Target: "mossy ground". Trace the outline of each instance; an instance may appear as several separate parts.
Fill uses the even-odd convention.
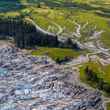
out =
[[[107,103],[107,110],[110,110],[110,103]]]
[[[98,86],[97,82],[93,81],[87,79],[87,75],[85,73],[85,68],[88,67],[92,70],[93,70],[96,75],[97,73],[98,78],[104,79],[103,80],[103,81],[109,84],[110,84],[110,65],[104,66],[103,67],[100,63],[96,62],[89,62],[87,63],[82,65],[82,67],[80,69],[80,77],[81,81],[95,88],[99,88],[96,86]],[[105,96],[110,96],[109,94],[104,91],[102,91]]]
[[[70,49],[54,48],[44,47],[38,47],[40,48],[34,51],[32,51],[32,55],[37,55],[35,56],[42,55],[47,55],[53,59],[53,60],[60,59],[61,60],[65,58],[66,57],[75,58],[79,56],[80,54],[84,54],[87,52],[85,51],[77,51]]]

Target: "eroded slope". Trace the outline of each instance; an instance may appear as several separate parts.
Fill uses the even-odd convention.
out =
[[[29,55],[23,54],[23,52],[17,48],[7,45],[9,46],[1,46],[0,49],[0,110],[103,110],[103,104],[101,96],[99,92],[91,90],[86,89],[85,87],[81,86],[78,84],[74,74],[76,73],[71,70],[71,69],[64,68],[57,65],[50,59],[46,57],[34,57]]]

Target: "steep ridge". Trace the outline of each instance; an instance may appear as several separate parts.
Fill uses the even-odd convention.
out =
[[[38,26],[36,24],[36,26],[33,24],[28,20],[22,19],[18,17],[19,18],[1,18],[0,21],[0,31],[1,39],[9,39],[10,36],[14,38],[15,42],[18,47],[23,48],[29,47],[35,45],[41,45],[46,46],[44,45],[53,46],[59,45],[58,44],[57,36],[53,34],[48,32],[48,33],[42,29]]]
[[[62,37],[52,33],[46,31],[41,28],[30,19],[22,19],[21,16],[17,16],[19,17],[11,18],[0,18],[0,39],[10,39],[10,37],[14,38],[14,40],[16,44],[17,47],[22,48],[26,48],[36,46],[36,45],[41,46],[58,47],[66,48],[70,48],[79,50],[80,48],[80,47],[77,43],[77,42],[72,41],[72,39],[67,37],[66,39],[66,37]]]

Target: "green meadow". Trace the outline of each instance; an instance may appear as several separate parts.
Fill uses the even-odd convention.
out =
[[[104,66],[98,62],[87,62],[89,63],[83,64],[83,65],[80,69],[80,77],[81,81],[86,83],[90,85],[95,88],[99,88],[98,89],[103,91],[104,95],[110,96],[109,92],[107,91],[109,91],[108,88],[110,88],[110,65]],[[88,69],[91,70],[93,75],[95,75],[96,78],[95,79],[91,79],[92,77],[89,79],[88,80],[88,76],[86,72],[86,68],[90,68]],[[101,88],[100,86],[101,83]]]
[[[74,21],[76,21],[81,24],[88,22],[91,27],[94,26],[96,26],[98,30],[105,30],[100,39],[105,45],[106,46],[110,47],[110,25],[110,21],[109,17],[110,16],[105,16],[110,13],[110,0],[88,0],[71,0],[67,1],[61,0],[54,0],[56,1],[50,0],[45,0],[47,1],[41,0],[16,0],[18,1],[7,0],[10,2],[5,1],[1,0],[3,1],[0,1],[1,8],[6,8],[4,9],[12,8],[12,10],[5,10],[5,12],[1,10],[1,14],[5,16],[16,16],[21,15],[25,17],[29,17],[34,20],[36,24],[37,24],[44,29],[49,31],[55,33],[58,31],[58,26],[55,24],[58,24],[63,30],[64,28],[65,33],[64,33],[67,38],[75,29],[75,26],[73,22]],[[15,6],[17,7],[17,9],[13,11],[13,8],[15,8]],[[84,6],[90,7],[92,8],[84,8]],[[51,28],[53,29],[48,29],[49,26],[53,27]],[[17,3],[20,5],[19,7],[16,6]],[[67,4],[73,4],[72,6],[70,5],[64,5]],[[51,7],[52,4],[52,6],[54,5],[56,7]],[[86,37],[86,36],[87,35],[83,36]],[[83,38],[80,39],[83,40]],[[74,6],[75,3],[75,8]],[[73,9],[72,7],[73,5]]]
[[[46,47],[40,47],[36,50],[32,51],[32,55],[38,56],[36,55],[40,56],[38,55],[47,55],[53,59],[54,60],[58,60],[56,59],[62,60],[66,57],[75,58],[79,56],[80,54],[84,54],[87,52],[85,51],[77,51],[70,49],[54,48]]]

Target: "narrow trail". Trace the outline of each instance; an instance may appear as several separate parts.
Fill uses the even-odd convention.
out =
[[[28,20],[35,26],[37,30],[41,31],[46,34],[53,35],[59,35],[63,32],[63,28],[58,24],[54,22],[51,21],[51,22],[58,30],[58,32],[56,33],[49,32],[49,30],[53,27],[49,25],[49,26],[47,30],[45,30],[41,28],[31,19],[27,18],[27,20]],[[48,19],[47,18],[47,20],[48,20]],[[50,21],[49,20],[49,22],[50,22]]]
[[[57,35],[59,35],[63,32],[63,28],[58,24],[54,22],[51,23],[56,26],[58,30],[59,31],[55,34]]]
[[[81,36],[81,32],[80,34],[81,29],[81,25],[74,21],[73,22],[77,27],[76,28],[76,32],[72,32],[74,33],[72,35],[76,36],[78,38],[82,37]]]
[[[54,34],[59,35],[64,32],[62,31],[64,30],[60,25],[55,22],[48,19],[45,19],[52,24],[58,29],[57,33]],[[49,25],[48,29],[46,30],[49,31],[49,29],[50,29],[54,26]]]
[[[101,51],[103,53],[107,55],[108,56],[110,56],[110,53],[107,51],[110,51],[110,48],[107,49],[102,47],[100,41],[98,40],[97,42],[96,40],[97,46]]]
[[[39,32],[43,32],[44,34],[53,35],[54,35],[54,34],[43,29],[38,26],[32,19],[26,18],[26,19],[32,23],[36,28]]]

